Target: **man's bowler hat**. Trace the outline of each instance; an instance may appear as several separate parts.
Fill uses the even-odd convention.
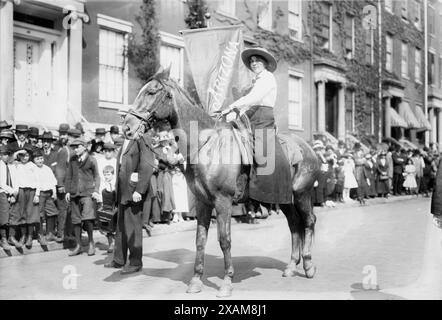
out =
[[[69,124],[65,123],[63,123],[59,125],[59,130],[58,130],[60,135],[65,134],[67,134],[69,129],[70,129],[70,128]]]
[[[8,122],[4,120],[0,121],[0,130],[8,129],[12,127],[12,125],[10,124],[8,124]]]
[[[28,126],[26,125],[21,124],[17,124],[15,130],[16,132],[20,132],[27,133],[29,130]]]
[[[36,127],[30,127],[28,131],[28,136],[34,138],[38,138],[39,134],[39,129]]]
[[[119,127],[115,125],[114,125],[110,127],[110,131],[108,131],[112,134],[119,134]]]

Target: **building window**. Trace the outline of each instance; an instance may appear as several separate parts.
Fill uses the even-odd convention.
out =
[[[367,112],[369,116],[368,119],[368,132],[373,135],[374,133],[375,126],[374,125],[375,121],[374,116],[374,97],[372,94],[368,93],[366,93],[366,104],[367,108],[366,112]]]
[[[346,57],[350,59],[354,57],[354,17],[347,15],[346,14],[344,23],[345,31],[345,45]]]
[[[288,24],[289,34],[292,39],[302,41],[302,0],[291,0],[293,1],[288,1]]]
[[[417,29],[421,30],[421,5],[420,0],[416,0],[415,3],[415,19],[414,23]]]
[[[422,57],[421,50],[420,50],[416,48],[415,55],[415,81],[419,83],[421,83],[421,71]]]
[[[393,1],[391,0],[385,0],[385,10],[391,13],[393,12]]]
[[[268,30],[272,30],[272,0],[260,0],[258,3],[258,25],[262,28]]]
[[[124,82],[128,82],[125,72],[127,69],[127,59],[126,54],[127,42],[127,38],[124,33],[118,32],[111,30],[100,28],[99,33],[99,100],[101,101],[124,104],[125,102]]]
[[[332,5],[328,3],[324,2],[321,2],[321,7],[322,11],[321,18],[321,23],[322,31],[321,36],[323,39],[323,48],[327,49],[331,51],[332,51]]]
[[[393,58],[393,38],[390,36],[386,36],[386,70],[390,72],[394,71],[393,70],[393,62],[392,64]]]
[[[429,34],[434,35],[435,33],[435,11],[433,7],[429,5],[428,8],[428,30]]]
[[[365,30],[365,60],[367,64],[373,64],[374,53],[373,50],[373,30],[369,29],[371,30]]]
[[[354,119],[355,111],[355,92],[351,90],[347,90],[346,108],[345,117],[345,126],[346,130],[352,133],[355,131],[355,123]]]
[[[302,106],[302,79],[303,81],[302,74],[297,72],[291,71],[289,72],[288,95],[288,125],[290,129],[302,129],[302,117],[303,113]]]
[[[237,1],[233,0],[221,0],[218,8],[221,12],[225,13],[231,16],[235,16],[236,12],[235,3]]]
[[[98,91],[99,101],[99,107],[122,109],[122,105],[128,105],[128,59],[127,55],[128,37],[132,31],[133,23],[97,13],[97,23],[99,27],[99,87]]]
[[[439,87],[442,88],[442,56],[440,56],[439,59]]]
[[[401,57],[401,73],[402,77],[408,79],[408,47],[406,43],[402,43]]]
[[[435,54],[431,52],[428,52],[428,83],[431,85],[435,85],[436,80],[435,77]]]
[[[402,0],[401,3],[401,15],[403,20],[408,21],[408,0]]]
[[[165,68],[171,67],[170,72],[170,78],[174,79],[181,85],[183,85],[184,73],[184,43],[182,38],[174,35],[163,32],[160,32],[161,41],[160,52],[160,65]]]

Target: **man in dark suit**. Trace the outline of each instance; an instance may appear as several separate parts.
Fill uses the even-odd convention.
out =
[[[434,187],[431,202],[431,214],[433,214],[434,222],[439,228],[442,228],[442,161],[439,161],[435,179]]]
[[[127,274],[137,272],[142,269],[142,237],[143,215],[143,205],[145,196],[148,190],[154,164],[154,155],[151,149],[151,139],[146,133],[137,140],[131,140],[125,139],[117,157],[117,169],[116,190],[118,207],[117,224],[115,242],[115,247],[113,260],[104,266],[108,268],[123,268],[121,274]],[[126,266],[128,249],[129,251],[129,265]]]
[[[15,133],[17,137],[17,141],[12,142],[9,147],[10,147],[11,151],[14,152],[18,151],[20,149],[27,149],[31,150],[33,149],[32,145],[28,143],[27,139],[29,127],[26,125],[17,124],[15,129]]]
[[[403,172],[404,167],[405,163],[405,159],[403,156],[403,152],[402,152],[400,147],[397,147],[395,153],[394,151],[392,155],[393,165],[393,195],[401,195],[402,192]]]

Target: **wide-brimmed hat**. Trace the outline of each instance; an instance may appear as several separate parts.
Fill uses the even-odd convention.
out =
[[[0,154],[11,154],[11,148],[7,145],[0,145]]]
[[[164,141],[168,141],[174,139],[174,137],[172,133],[164,131],[165,132],[161,132],[158,134],[159,140],[158,140],[159,142]]]
[[[70,136],[75,138],[79,138],[81,135],[81,131],[78,129],[74,128],[70,128],[67,133]]]
[[[110,143],[104,143],[102,149],[105,150],[115,150],[116,148],[116,146],[114,144]]]
[[[53,141],[56,140],[53,136],[52,132],[48,131],[45,131],[40,137],[40,139],[45,140],[49,140]]]
[[[15,128],[15,131],[18,132],[28,132],[29,129],[27,125],[17,124]]]
[[[362,145],[358,142],[356,142],[353,147],[353,148],[355,151],[360,150],[362,149]]]
[[[70,129],[70,128],[69,124],[65,123],[63,123],[59,125],[59,127],[58,131],[60,135],[65,134],[67,134],[69,129]]]
[[[95,133],[95,135],[105,135],[106,133],[106,129],[104,128],[96,128]]]
[[[314,140],[313,147],[314,150],[319,149],[323,149],[325,148],[323,142],[319,140],[316,140],[315,142]]]
[[[8,129],[12,127],[12,125],[7,122],[8,121],[3,120],[1,121],[0,122],[0,130]]]
[[[30,127],[28,131],[28,136],[34,138],[38,138],[39,134],[39,129],[36,127]]]
[[[0,139],[3,138],[7,138],[13,140],[15,140],[15,137],[13,131],[9,129],[5,129],[0,132]]]
[[[111,125],[109,132],[112,134],[119,134],[119,127],[115,125],[113,125],[112,127]]]
[[[247,68],[251,70],[250,63],[250,58],[253,56],[258,56],[264,59],[267,63],[267,69],[269,72],[273,72],[276,70],[277,66],[277,62],[273,55],[267,50],[261,47],[256,47],[254,48],[250,48],[246,49],[241,53],[241,57],[243,62]]]
[[[70,146],[76,146],[80,145],[87,146],[87,142],[86,140],[82,138],[77,138],[79,139],[74,139],[70,144]]]

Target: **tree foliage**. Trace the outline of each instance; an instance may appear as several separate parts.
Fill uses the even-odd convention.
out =
[[[155,0],[144,0],[140,8],[140,12],[135,19],[140,26],[142,31],[138,40],[136,36],[129,39],[128,56],[130,62],[134,65],[137,76],[143,81],[147,81],[156,72],[159,67],[159,49],[160,39],[158,29],[158,20],[156,15]]]

